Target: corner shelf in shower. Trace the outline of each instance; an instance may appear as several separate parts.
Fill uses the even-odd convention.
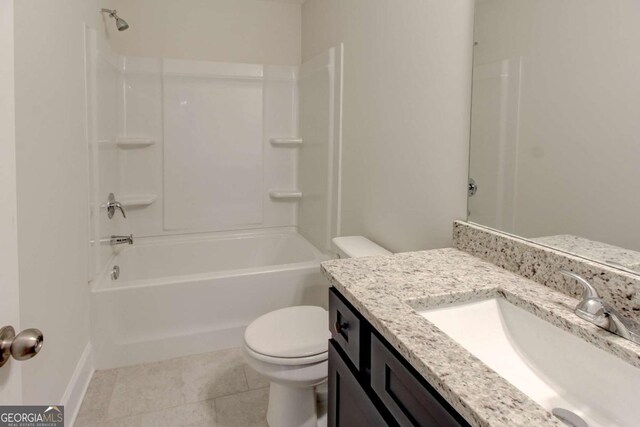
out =
[[[303,142],[303,138],[271,138],[270,141],[271,145],[275,147],[298,147],[302,146]]]
[[[301,191],[297,190],[271,190],[269,193],[270,197],[275,200],[290,201],[296,201],[302,198],[303,195]]]
[[[153,138],[141,137],[118,137],[116,140],[116,144],[118,148],[125,149],[138,149],[147,147],[155,144],[157,140]]]
[[[140,208],[149,206],[155,202],[157,198],[157,195],[136,195],[134,196],[123,196],[119,198],[119,200],[123,207],[134,208]]]

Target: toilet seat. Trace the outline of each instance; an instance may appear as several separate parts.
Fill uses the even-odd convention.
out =
[[[322,362],[328,360],[328,351],[307,357],[295,358],[282,358],[265,355],[254,351],[245,344],[245,350],[248,355],[259,361],[275,365],[284,366],[300,366],[310,365]]]
[[[324,308],[313,306],[295,306],[273,311],[258,318],[248,326],[245,332],[245,340],[246,350],[254,357],[259,360],[280,365],[305,365],[319,362],[327,359],[329,334],[328,329],[328,313]]]

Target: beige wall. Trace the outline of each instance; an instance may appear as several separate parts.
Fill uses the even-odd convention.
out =
[[[305,60],[340,42],[345,43],[344,80],[342,234],[362,234],[393,251],[403,251],[450,246],[453,220],[466,218],[466,192],[471,74],[473,0],[445,1],[425,0],[309,0],[303,6],[302,54]]]
[[[206,60],[224,62],[258,63],[276,65],[298,65],[300,61],[301,8],[299,4],[271,1],[255,0],[110,0],[110,6],[116,8],[120,16],[130,24],[130,29],[119,33],[112,22],[108,26],[108,36],[115,51],[122,55]]]
[[[13,1],[0,1],[0,237],[0,297],[0,311],[3,325],[13,325],[15,329],[20,327],[19,310],[18,243],[17,238],[16,151],[15,131],[14,48]],[[0,371],[0,401],[4,404],[20,404],[22,400],[22,392],[21,365],[11,360]]]
[[[22,366],[24,403],[52,404],[60,402],[89,339],[89,292],[87,280],[88,205],[87,170],[87,144],[85,130],[84,22],[97,27],[100,17],[98,0],[70,0],[63,2],[45,2],[34,0],[15,1],[15,88],[18,240],[21,328],[36,327],[44,331],[45,343],[40,355]]]

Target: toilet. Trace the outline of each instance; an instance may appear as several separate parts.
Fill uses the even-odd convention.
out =
[[[244,353],[248,364],[270,382],[269,401],[267,415],[268,424],[272,427],[316,427],[326,425],[326,382],[328,375],[328,341],[331,336],[328,327],[328,312],[323,308],[315,306],[295,306],[281,309],[268,313],[256,319],[247,327],[244,337]],[[390,255],[390,252],[361,236],[333,238],[334,248],[341,258],[351,258],[378,255]]]

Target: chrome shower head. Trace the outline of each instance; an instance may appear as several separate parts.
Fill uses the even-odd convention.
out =
[[[116,22],[116,26],[118,30],[119,31],[123,31],[129,28],[129,24],[123,19],[118,16],[116,10],[104,9],[105,8],[101,9],[102,14],[103,13],[108,13],[110,17],[114,18]]]
[[[119,17],[116,17],[116,24],[117,28],[119,31],[123,31],[129,28],[129,24],[126,21]]]

